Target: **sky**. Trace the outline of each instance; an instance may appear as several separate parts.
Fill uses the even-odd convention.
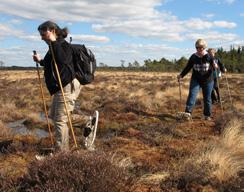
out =
[[[47,45],[41,39],[37,29],[40,24],[47,20],[51,20],[57,23],[61,28],[68,27],[70,33],[67,39],[71,36],[74,43],[84,44],[93,51],[96,57],[98,65],[102,63],[111,66],[120,66],[124,62],[125,66],[137,60],[142,66],[145,60],[149,59],[154,60],[159,60],[164,57],[169,60],[178,59],[183,56],[187,58],[195,51],[195,41],[200,38],[206,39],[208,47],[229,49],[231,45],[238,46],[244,46],[244,0],[0,0],[0,61],[3,61],[5,66],[36,66],[32,59],[32,51],[36,50],[43,58],[47,50]]]

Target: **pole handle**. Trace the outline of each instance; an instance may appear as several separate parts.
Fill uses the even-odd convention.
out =
[[[33,54],[36,55],[37,55],[37,54],[36,50],[33,50]],[[38,71],[38,62],[36,62],[36,65]]]

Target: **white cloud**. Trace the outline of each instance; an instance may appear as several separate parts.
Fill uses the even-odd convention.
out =
[[[213,28],[233,28],[237,26],[234,22],[220,21],[214,21],[212,22],[203,20],[198,18],[182,21],[176,20],[173,16],[171,21],[165,21],[162,17],[160,21],[160,19],[146,20],[131,20],[115,22],[106,23],[100,24],[96,24],[92,25],[93,29],[97,32],[108,32],[108,31],[125,33],[132,36],[150,37],[163,39],[167,41],[183,41],[184,39],[183,33],[200,30],[207,30]]]
[[[40,41],[41,39],[40,35],[38,34],[28,34],[28,35],[23,31],[15,29],[12,27],[8,25],[2,24],[0,22],[0,39],[13,36],[19,38],[19,39],[23,39],[29,41]],[[109,38],[105,36],[87,35],[69,35],[72,36],[75,41],[93,42],[109,42],[110,40]],[[21,23],[21,21],[19,20],[12,20],[11,23]]]
[[[103,36],[87,35],[74,35],[76,34],[72,35],[72,34],[68,36],[72,37],[73,41],[74,41],[78,42],[76,41],[89,42],[103,42],[105,43],[110,41],[111,40],[107,37]]]
[[[240,16],[243,17],[244,17],[244,13],[240,13]]]
[[[71,36],[74,43],[76,42],[76,43],[81,41],[82,42],[91,42],[96,43],[100,42],[105,43],[110,41],[110,39],[109,38],[104,36],[88,35],[81,35],[69,34],[67,38],[68,42]],[[19,36],[19,38],[29,41],[38,41],[38,43],[41,39],[40,35],[28,35],[22,36],[23,35]]]
[[[197,30],[208,29],[214,26],[213,25],[212,23],[208,21],[204,21],[198,18],[194,18],[184,22],[187,27],[188,28],[192,30]]]
[[[41,39],[40,35],[22,35],[20,36],[19,37],[19,38],[29,41],[36,41],[36,42],[41,40]]]
[[[1,60],[5,63],[5,66],[14,66],[12,65],[21,66],[30,66],[34,65],[32,58],[32,53],[29,49],[29,47],[17,46],[13,47],[3,48],[0,49],[0,56]]]
[[[233,28],[237,26],[236,23],[232,22],[222,21],[215,21],[211,22],[209,21],[205,21],[201,19],[197,18],[193,19],[191,19],[187,21],[185,21],[185,25],[191,29],[194,30],[194,29],[197,30],[209,29],[214,27],[227,28]]]
[[[19,19],[13,19],[8,22],[14,25],[19,25],[23,23],[23,21]]]
[[[58,0],[54,1],[46,0],[31,0],[33,1],[25,0],[21,1],[13,0],[2,0],[0,7],[0,12],[18,16],[23,18],[34,19],[51,19],[59,21],[64,21],[68,23],[79,22],[91,22],[93,30],[97,32],[117,32],[126,34],[132,36],[137,36],[149,38],[157,38],[169,41],[174,41],[179,42],[185,39],[184,34],[188,32],[219,27],[222,28],[232,28],[236,27],[236,24],[232,22],[222,21],[214,21],[212,22],[203,20],[198,18],[181,21],[175,16],[168,12],[158,11],[156,7],[168,1],[156,0],[115,0],[111,2],[110,0],[82,0],[84,1],[76,0],[71,0],[68,2],[65,0]],[[106,37],[86,37],[83,35],[80,39],[86,38],[89,41],[107,42],[110,40]]]
[[[126,63],[130,62],[137,61],[141,64],[143,64],[144,60],[149,59],[155,59],[159,60],[163,57],[168,59],[172,59],[180,57],[181,55],[180,49],[166,45],[162,44],[131,44],[127,44],[105,45],[89,47],[96,55],[97,63],[102,62],[109,65],[118,66],[121,64],[120,60],[122,59],[126,61]],[[29,47],[20,46],[18,47],[0,48],[0,60],[4,61],[6,66],[10,66],[14,65],[21,66],[36,66],[32,59],[32,49]],[[43,56],[44,56],[47,49],[46,45],[42,43],[43,47],[36,47],[37,52]]]
[[[214,31],[207,31],[204,33],[191,33],[187,34],[188,39],[195,40],[199,38],[203,38],[207,40],[208,42],[215,43],[220,43],[218,42],[224,43],[228,42],[230,44],[235,41],[239,39],[239,38],[236,34],[230,33],[221,33]]]
[[[126,63],[130,62],[137,61],[141,64],[143,64],[145,59],[154,59],[158,60],[164,57],[170,60],[171,59],[178,58],[182,56],[180,51],[182,51],[181,49],[173,47],[167,45],[155,44],[115,44],[117,45],[112,45],[96,47],[91,50],[94,50],[97,54],[97,59],[98,63],[102,62],[109,65],[117,65],[117,66],[121,64],[120,59],[125,60]],[[110,59],[105,59],[108,58]]]
[[[8,25],[2,24],[0,22],[0,39],[3,38],[4,38],[8,36],[16,36],[14,37],[20,36],[24,34],[24,32],[20,30],[17,30],[13,28]]]
[[[180,41],[183,39],[182,38],[179,33],[185,31],[184,26],[180,25],[178,21],[170,21],[172,22],[167,21],[165,22],[158,19],[154,19],[156,20],[131,20],[123,21],[108,23],[100,24],[96,24],[92,25],[92,28],[97,32],[118,32],[127,34],[131,36],[151,37],[156,38],[166,39],[169,41]]]
[[[227,4],[232,4],[237,0],[205,0],[209,2],[214,2],[218,4],[226,3]]]
[[[226,3],[231,4],[235,2],[237,0],[225,0]]]
[[[71,0],[67,2],[66,0],[51,1],[49,0],[31,0],[33,1],[25,0],[20,1],[16,0],[2,0],[1,2],[0,9],[1,13],[5,13],[15,15],[23,18],[32,19],[50,19],[68,21],[93,21],[112,20],[117,19],[122,17],[125,18],[133,17],[134,18],[153,18],[157,15],[157,11],[153,8],[161,4],[161,0],[135,0],[131,1],[127,0],[114,1],[112,2],[108,0],[98,1],[95,0],[91,1],[86,0],[82,1],[78,0]]]
[[[208,14],[203,14],[204,17],[208,18],[212,18],[216,15],[213,13],[206,13]]]
[[[235,28],[237,26],[236,23],[232,22],[222,21],[215,21],[214,20],[213,25],[217,27],[228,28]]]

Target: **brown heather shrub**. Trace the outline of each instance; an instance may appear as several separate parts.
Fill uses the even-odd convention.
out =
[[[66,191],[73,192],[117,192],[121,191],[126,192],[130,186],[131,178],[129,178],[127,173],[124,167],[118,167],[119,163],[114,163],[114,158],[110,155],[100,152],[91,152],[77,151],[79,152],[67,153],[60,153],[53,156],[49,157],[42,161],[36,161],[31,164],[29,168],[28,174],[22,178],[11,187],[15,188],[18,187],[18,191],[27,191],[31,192],[42,191],[48,192],[49,191],[62,192]]]
[[[15,181],[11,180],[6,181],[6,176],[4,176],[0,171],[0,191],[3,192],[15,192],[17,191],[17,187],[14,182]]]

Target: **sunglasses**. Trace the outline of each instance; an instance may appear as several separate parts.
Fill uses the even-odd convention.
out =
[[[204,49],[204,47],[196,47],[196,49]]]

